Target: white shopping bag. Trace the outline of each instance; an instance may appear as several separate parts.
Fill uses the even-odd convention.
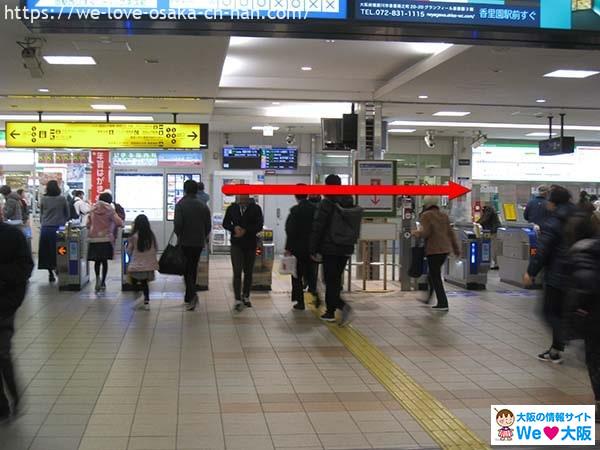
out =
[[[295,279],[297,276],[297,261],[295,256],[292,255],[288,256],[283,256],[280,261],[279,272],[282,275],[292,275]]]

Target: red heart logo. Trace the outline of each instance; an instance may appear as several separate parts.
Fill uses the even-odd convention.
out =
[[[556,427],[545,427],[543,430],[546,436],[551,440],[553,440],[559,432],[559,428],[555,426]]]

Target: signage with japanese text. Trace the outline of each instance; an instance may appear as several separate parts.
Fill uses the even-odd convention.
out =
[[[105,190],[110,188],[110,152],[103,150],[95,150],[91,151],[92,167],[91,179],[92,181],[91,188],[91,201],[95,203],[97,201],[99,194]]]
[[[354,180],[356,185],[383,185],[387,186],[396,184],[396,161],[367,160],[363,161],[356,161],[356,174]],[[396,216],[396,202],[394,196],[383,196],[373,195],[371,196],[358,196],[358,204],[364,208],[365,215],[378,216]]]

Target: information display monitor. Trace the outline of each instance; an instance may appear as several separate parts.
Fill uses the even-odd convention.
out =
[[[272,170],[296,170],[298,165],[298,149],[293,147],[276,148],[278,147],[268,148],[261,148],[261,169]]]
[[[115,176],[115,202],[117,202],[124,208],[126,215],[128,221],[133,221],[138,214],[145,214],[150,221],[164,221],[164,178],[162,174],[117,174]]]
[[[193,180],[197,182],[201,182],[201,178],[200,174],[184,174],[180,173],[176,174],[170,173],[167,176],[167,220],[171,221],[174,220],[175,210],[175,206],[184,195],[184,183],[188,180]]]
[[[258,147],[223,147],[223,156],[222,160],[223,164],[223,169],[254,170],[258,170],[261,169],[261,149]]]

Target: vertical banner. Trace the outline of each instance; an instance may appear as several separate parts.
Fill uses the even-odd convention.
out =
[[[110,187],[110,152],[105,150],[92,150],[91,155],[92,166],[91,177],[91,195],[90,200],[93,204],[97,201],[99,194]]]

